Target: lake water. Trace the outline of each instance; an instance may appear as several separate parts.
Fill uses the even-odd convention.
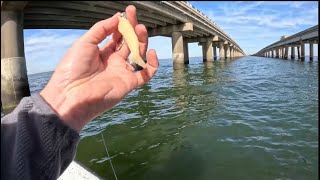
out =
[[[160,67],[155,77],[147,84],[133,91],[119,104],[110,111],[103,114],[85,127],[81,134],[81,140],[77,151],[76,160],[98,175],[107,179],[114,179],[102,141],[101,131],[106,141],[119,180],[132,179],[150,179],[209,180],[213,179],[226,180],[255,180],[288,179],[307,180],[318,179],[318,79],[319,65],[317,60],[311,62],[307,60],[303,62],[288,60],[248,56],[233,60],[215,61],[211,63],[203,63],[201,58],[190,58],[190,65],[180,70],[172,70],[172,60],[160,60]],[[39,92],[46,84],[53,72],[29,75],[30,86],[32,93]]]

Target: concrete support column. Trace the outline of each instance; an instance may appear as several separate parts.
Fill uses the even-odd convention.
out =
[[[295,59],[295,47],[293,46],[291,46],[291,59]]]
[[[184,41],[183,43],[185,44],[183,45],[184,51],[184,64],[189,64],[189,60],[188,47],[188,42]]]
[[[230,54],[231,58],[234,58],[234,47],[235,46],[231,47],[231,53]]]
[[[302,59],[301,58],[300,53],[301,55],[300,50],[300,46],[298,44],[297,49],[298,60]]]
[[[304,61],[305,59],[305,43],[303,42],[301,42],[301,61]]]
[[[205,62],[207,60],[206,55],[206,50],[207,50],[206,46],[206,42],[201,42],[198,44],[202,46],[202,52],[203,62]]]
[[[221,60],[225,59],[224,45],[224,43],[223,42],[219,42],[219,52],[220,58]]]
[[[214,60],[217,60],[217,54],[216,45],[213,45],[213,52]]]
[[[212,38],[208,38],[206,42],[206,60],[204,61],[212,61],[213,59],[213,53],[212,42]]]
[[[225,55],[226,59],[229,59],[230,57],[230,48],[229,44],[226,44],[225,47]]]
[[[274,49],[272,49],[271,52],[271,57],[274,58]]]
[[[172,47],[173,65],[174,69],[178,69],[182,67],[183,67],[184,63],[184,48],[183,37],[181,32],[172,32]]]
[[[289,47],[287,45],[285,48],[285,54],[284,58],[287,59],[288,59],[288,55]]]
[[[275,48],[276,54],[276,58],[279,58],[279,47],[277,47]]]
[[[314,44],[310,43],[310,61],[313,61],[313,55],[314,57],[313,50],[313,45]]]
[[[6,113],[12,111],[24,96],[30,96],[30,91],[28,81],[26,64],[24,50],[23,23],[23,11],[5,10],[1,9],[1,73],[1,100],[4,112]]]

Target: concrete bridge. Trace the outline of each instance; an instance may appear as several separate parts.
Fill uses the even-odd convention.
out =
[[[138,21],[146,26],[148,31],[149,37],[156,36],[166,36],[172,38],[172,56],[174,68],[178,68],[182,65],[189,63],[188,47],[188,43],[198,42],[202,47],[203,57],[203,61],[211,61],[217,58],[217,51],[219,49],[220,59],[239,57],[245,54],[238,44],[211,20],[198,10],[184,1],[174,1],[170,2],[162,1],[155,2],[147,1],[118,1],[120,2],[98,1],[14,1],[1,1],[1,97],[2,105],[4,110],[14,108],[24,96],[30,95],[25,58],[23,38],[23,29],[89,29],[92,25],[100,20],[108,18],[118,12],[123,12],[128,4],[136,5]]]
[[[309,47],[310,55],[310,61],[312,61],[314,56],[313,49],[313,44],[318,44],[319,37],[318,25],[317,25],[297,33],[288,37],[283,37],[278,41],[262,49],[254,55],[256,56],[267,57],[277,58],[288,59],[288,58],[295,59],[295,51],[297,48],[297,55],[299,60],[304,61],[305,59],[305,44],[310,44],[310,49]],[[288,56],[289,52],[289,47],[291,51],[291,57]]]

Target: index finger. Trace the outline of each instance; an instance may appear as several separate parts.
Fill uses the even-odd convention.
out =
[[[136,7],[132,5],[130,5],[125,9],[127,10],[125,10],[128,15],[129,13],[129,16],[127,17],[132,26],[133,27],[134,27],[138,24],[137,20],[136,11]]]
[[[93,25],[79,40],[79,42],[82,42],[89,43],[97,45],[103,41],[104,39],[115,31],[116,31],[118,27],[117,27],[119,22],[118,18],[120,15],[119,11],[118,13],[117,13],[113,16],[112,17],[105,20],[100,21]]]

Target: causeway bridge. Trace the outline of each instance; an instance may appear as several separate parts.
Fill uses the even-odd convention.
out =
[[[287,37],[283,37],[278,41],[262,49],[254,55],[256,56],[267,57],[286,59],[296,59],[295,54],[296,56],[295,50],[297,50],[297,59],[303,61],[305,60],[305,44],[309,44],[310,46],[309,51],[310,61],[312,61],[314,55],[313,50],[313,46],[314,44],[318,44],[319,38],[319,34],[318,25],[312,27],[292,35]],[[289,58],[289,47],[291,52]]]
[[[220,59],[225,59],[244,56],[244,52],[238,44],[214,22],[190,4],[184,1],[116,1],[112,2],[108,1],[8,1],[1,1],[1,98],[3,110],[14,108],[24,96],[30,95],[25,58],[23,38],[23,29],[88,29],[95,23],[99,21],[110,17],[118,12],[123,12],[127,5],[133,4],[137,9],[137,18],[139,22],[147,27],[149,37],[158,36],[172,37],[172,51],[173,67],[178,68],[185,64],[189,64],[188,43],[197,43],[202,47],[203,57],[203,61],[210,61],[218,59],[217,52],[219,50]]]

